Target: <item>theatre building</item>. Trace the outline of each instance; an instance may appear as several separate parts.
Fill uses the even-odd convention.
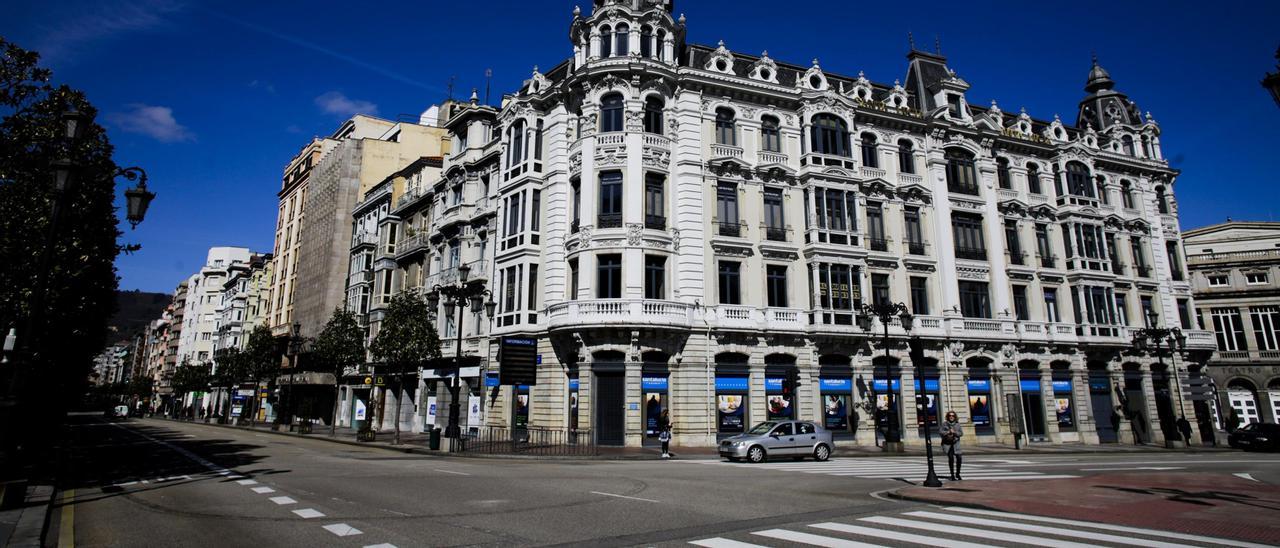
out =
[[[1160,126],[1123,93],[1098,63],[1080,69],[1084,89],[1074,121],[1003,110],[994,101],[972,104],[961,69],[939,53],[909,48],[900,74],[846,75],[826,72],[817,58],[800,64],[687,41],[689,28],[669,0],[598,0],[587,10],[574,10],[564,61],[536,68],[520,90],[505,97],[496,118],[501,157],[482,191],[497,212],[483,239],[462,239],[467,257],[480,248],[495,302],[486,370],[495,373],[499,337],[533,338],[538,342],[537,383],[485,390],[485,422],[489,426],[588,430],[598,443],[634,446],[655,442],[658,429],[670,423],[676,445],[708,446],[766,419],[790,417],[820,421],[835,432],[839,444],[874,444],[873,409],[895,391],[908,445],[923,443],[924,412],[915,407],[916,395],[927,396],[929,414],[955,411],[976,442],[1013,443],[1010,416],[1022,415],[1028,443],[1124,443],[1165,441],[1162,425],[1196,410],[1183,400],[1172,367],[1199,368],[1214,348],[1214,335],[1192,325],[1193,300],[1185,269],[1174,189],[1177,173],[1163,157]],[[1162,357],[1133,346],[1132,334],[1152,313],[1158,325],[1185,329],[1188,352]],[[874,302],[903,302],[913,315],[909,332],[898,317],[885,326],[861,317],[860,306]],[[795,395],[782,395],[783,379],[793,370],[802,383]],[[1114,429],[1111,417],[1120,404],[1133,419]],[[913,337],[925,350],[913,360],[907,349]]]

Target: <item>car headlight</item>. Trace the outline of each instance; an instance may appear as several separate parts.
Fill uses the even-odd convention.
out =
[[[1258,437],[1257,436],[1256,441],[1262,442],[1266,442],[1270,440],[1266,437]]]

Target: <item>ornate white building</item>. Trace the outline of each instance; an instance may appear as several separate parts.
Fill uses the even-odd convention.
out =
[[[447,203],[456,180],[465,210],[450,220],[451,204],[413,216],[427,253],[461,254],[461,259],[426,260],[401,288],[424,286],[462,261],[477,261],[499,307],[492,321],[468,316],[490,375],[497,371],[497,336],[536,337],[540,356],[537,385],[484,391],[487,425],[590,429],[599,443],[639,445],[656,439],[658,425],[670,421],[677,445],[709,445],[758,421],[787,416],[823,421],[841,444],[872,444],[871,394],[897,390],[905,425],[924,424],[911,402],[923,391],[939,414],[955,410],[980,441],[1011,443],[1009,405],[1021,407],[1030,440],[1056,443],[1133,442],[1129,421],[1113,430],[1110,414],[1122,401],[1142,418],[1135,423],[1143,440],[1161,443],[1180,391],[1153,354],[1134,351],[1130,332],[1154,312],[1159,323],[1188,329],[1191,354],[1174,359],[1178,367],[1197,366],[1214,347],[1213,334],[1192,328],[1192,296],[1183,268],[1173,186],[1177,173],[1162,157],[1159,125],[1123,94],[1095,60],[1074,124],[968,103],[968,84],[936,53],[909,51],[905,77],[887,82],[825,72],[816,58],[805,66],[686,42],[686,25],[668,0],[596,0],[589,14],[575,9],[570,31],[573,56],[544,73],[536,69],[518,92],[505,97],[492,134],[488,106],[451,110],[448,129],[469,128],[454,145],[433,198]],[[875,300],[906,303],[914,314],[913,330],[891,321],[887,361],[880,324],[859,327],[859,305]],[[802,385],[792,400],[781,397],[781,378],[796,370]],[[926,349],[922,363],[908,356],[907,337],[918,337]],[[907,444],[922,442],[915,427],[903,429]],[[398,259],[410,252],[408,237],[395,250]]]

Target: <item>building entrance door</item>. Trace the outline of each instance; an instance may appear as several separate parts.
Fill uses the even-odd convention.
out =
[[[1028,440],[1036,441],[1041,441],[1045,440],[1044,403],[1040,393],[1028,393],[1024,392],[1022,400]]]
[[[625,379],[621,372],[614,373],[600,373],[596,375],[596,395],[595,408],[597,435],[597,442],[601,445],[623,445],[625,438]]]
[[[1089,377],[1089,391],[1098,438],[1101,443],[1118,443],[1118,432],[1113,427],[1112,418],[1115,413],[1111,392],[1111,384],[1108,376],[1104,374]]]

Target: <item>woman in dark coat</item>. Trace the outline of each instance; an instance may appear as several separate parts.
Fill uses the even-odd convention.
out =
[[[955,412],[947,412],[944,421],[940,426],[939,430],[943,446],[946,450],[951,480],[956,481],[961,480],[962,452],[959,442],[963,432]]]

